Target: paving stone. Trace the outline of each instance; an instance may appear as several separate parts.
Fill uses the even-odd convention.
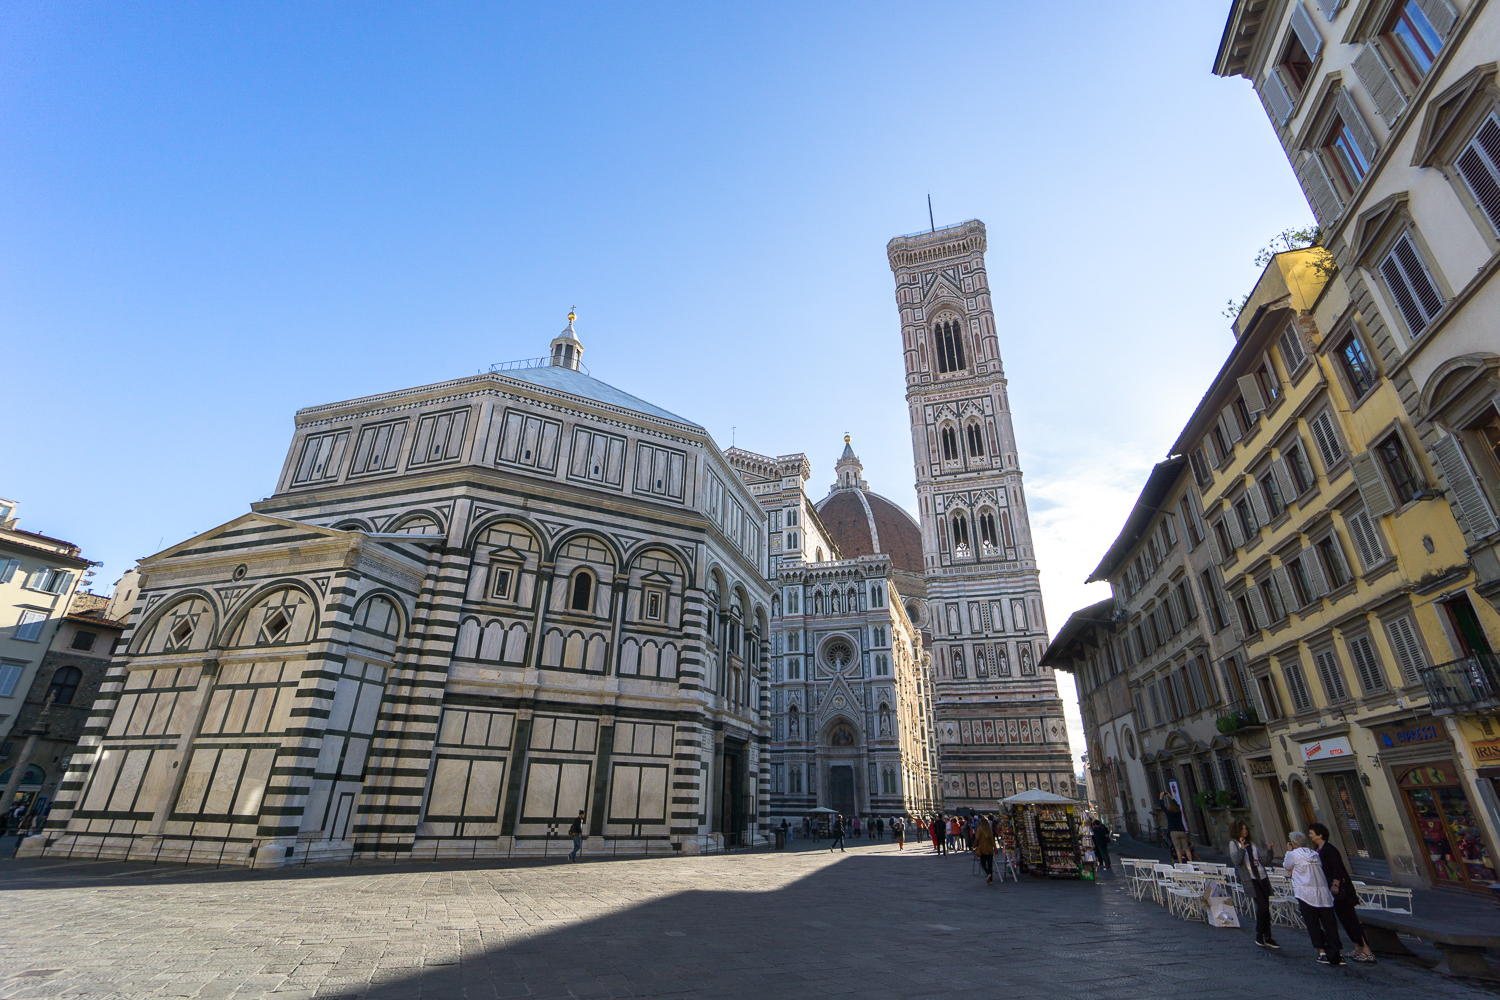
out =
[[[1194,1000],[1421,996],[1426,1000],[1496,996],[1495,991],[1388,959],[1373,967],[1321,968],[1304,933],[1281,929],[1282,953],[1256,949],[1251,933],[1177,921],[1159,907],[1129,898],[1120,879],[1106,874],[1098,883],[1028,881],[990,886],[971,876],[971,859],[864,843],[837,857],[820,851],[587,862],[518,862],[499,868],[477,863],[326,866],[255,872],[101,863],[0,862],[7,906],[0,910],[0,1000],[191,997],[195,1000],[478,1000],[482,998],[765,997],[852,994],[868,1000],[989,996]]]

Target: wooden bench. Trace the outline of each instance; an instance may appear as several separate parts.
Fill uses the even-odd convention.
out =
[[[1376,952],[1421,959],[1400,941],[1398,934],[1408,934],[1431,942],[1443,956],[1434,968],[1443,974],[1500,982],[1500,976],[1484,957],[1485,948],[1500,948],[1500,933],[1468,931],[1453,924],[1373,907],[1358,907],[1356,911],[1365,930],[1368,945]]]

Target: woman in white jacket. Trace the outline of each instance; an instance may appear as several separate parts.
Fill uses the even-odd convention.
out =
[[[1318,962],[1337,967],[1342,964],[1340,952],[1341,945],[1333,898],[1324,875],[1320,855],[1310,847],[1307,836],[1299,831],[1290,834],[1283,866],[1290,873],[1294,893],[1313,944],[1319,951]]]

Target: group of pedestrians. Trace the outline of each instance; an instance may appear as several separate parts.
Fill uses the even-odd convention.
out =
[[[793,824],[783,817],[780,827],[788,846],[799,836],[816,843],[828,835],[839,841],[846,839],[856,840],[867,838],[872,841],[883,842],[888,831],[904,847],[904,823],[900,816],[893,816],[888,823],[884,817],[874,817],[862,820],[857,814],[846,819],[840,814],[822,814],[815,816],[810,814],[804,816],[799,824]]]
[[[1359,901],[1357,891],[1340,851],[1328,840],[1329,830],[1323,823],[1312,823],[1307,832],[1290,833],[1282,866],[1290,874],[1292,890],[1320,963],[1337,967],[1343,963],[1342,944],[1339,934],[1340,923],[1354,947],[1349,958],[1358,963],[1376,962],[1356,911]],[[1271,887],[1266,868],[1273,850],[1268,842],[1263,853],[1251,840],[1247,824],[1241,820],[1231,827],[1230,860],[1250,888],[1256,911],[1256,944],[1273,950],[1280,947],[1272,935],[1270,905]]]
[[[46,821],[52,804],[48,802],[40,809],[32,813],[30,803],[18,803],[9,810],[4,817],[4,832],[14,835],[34,834],[40,832]]]
[[[938,814],[928,817],[918,817],[914,822],[930,836],[934,853],[941,855],[959,851],[973,851],[986,876],[986,884],[992,884],[994,860],[1000,848],[998,836],[999,823],[997,816],[982,814],[945,816]]]

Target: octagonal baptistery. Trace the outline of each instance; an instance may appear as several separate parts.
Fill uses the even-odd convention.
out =
[[[724,839],[752,840],[766,812],[765,726],[758,697],[769,671],[766,516],[704,428],[589,376],[571,318],[547,358],[501,366],[476,376],[301,410],[276,491],[241,517],[141,561],[140,599],[42,836],[29,839],[24,853],[207,860],[262,866],[355,856],[495,856],[565,849],[569,827],[582,811],[587,852],[695,851]]]

